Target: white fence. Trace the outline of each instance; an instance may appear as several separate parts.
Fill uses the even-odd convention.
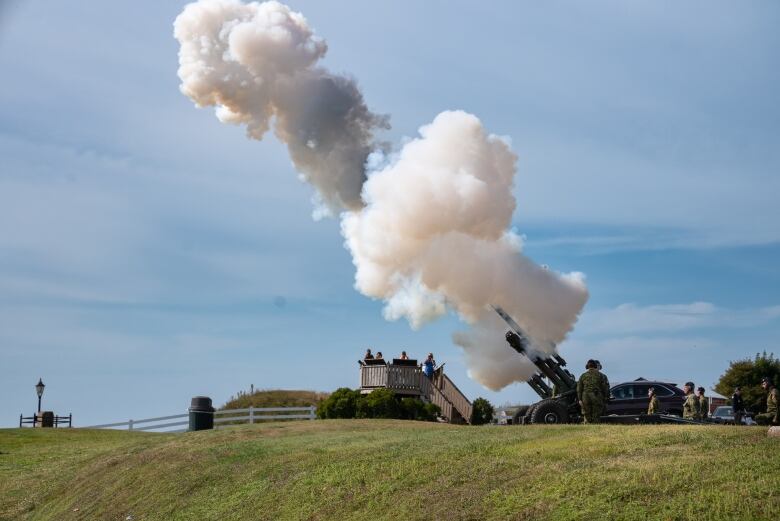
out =
[[[245,423],[254,423],[258,421],[279,420],[316,420],[314,405],[305,407],[279,407],[263,408],[251,407],[243,409],[218,410],[214,412],[214,429],[220,429],[234,424]],[[84,428],[101,429],[123,429],[141,431],[148,431],[157,430],[161,432],[175,433],[186,432],[187,428],[180,428],[189,424],[189,413],[136,420],[132,419],[122,422],[89,426]]]

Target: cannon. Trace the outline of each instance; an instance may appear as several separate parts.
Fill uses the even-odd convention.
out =
[[[567,362],[557,354],[545,357],[540,355],[530,348],[530,341],[516,321],[501,308],[494,305],[493,310],[508,324],[510,329],[506,334],[506,339],[509,345],[518,353],[525,356],[537,367],[538,371],[527,381],[532,389],[540,396],[541,400],[526,409],[522,408],[515,414],[514,423],[545,423],[549,424],[560,423],[578,422],[582,416],[578,401],[576,388],[577,384],[576,379],[565,367]],[[545,382],[545,377],[549,383]]]

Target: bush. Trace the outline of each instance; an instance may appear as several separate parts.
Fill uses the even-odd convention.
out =
[[[373,418],[396,419],[401,417],[401,407],[395,395],[390,389],[380,388],[374,390],[359,401],[357,408],[357,418]]]
[[[427,421],[436,421],[439,416],[441,412],[441,408],[433,403],[425,403],[424,406],[425,415],[424,419]]]
[[[488,400],[481,398],[474,399],[471,418],[471,425],[480,425],[490,423],[493,418],[493,407]]]
[[[317,416],[322,419],[349,418],[355,418],[358,408],[358,404],[363,401],[359,391],[346,388],[339,388],[328,397],[320,403],[317,409]]]
[[[440,408],[434,404],[430,403],[425,403],[419,398],[406,397],[401,399],[400,404],[401,414],[400,418],[402,419],[424,421],[435,421],[440,412]]]

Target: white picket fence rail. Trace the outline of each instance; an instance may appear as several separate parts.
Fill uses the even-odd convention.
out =
[[[260,421],[297,419],[295,420],[316,420],[315,406],[306,406],[304,407],[278,407],[262,408],[252,407],[241,409],[218,410],[214,412],[214,418],[215,430],[231,426],[222,424],[247,423],[251,424]],[[100,429],[121,429],[126,427],[127,430],[146,431],[161,429],[169,429],[160,432],[174,433],[187,432],[188,428],[180,428],[189,424],[189,413],[142,419],[131,419],[127,421],[89,426],[83,428]],[[211,414],[203,412],[199,414]],[[270,413],[282,413],[280,414],[268,414]],[[178,420],[172,422],[167,420]]]

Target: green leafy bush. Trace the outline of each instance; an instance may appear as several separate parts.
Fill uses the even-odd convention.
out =
[[[474,400],[472,406],[471,425],[480,425],[492,422],[494,412],[492,404],[487,400],[481,397]]]
[[[346,388],[339,388],[327,398],[321,402],[317,408],[317,416],[322,419],[349,418],[355,418],[357,413],[359,403],[363,401],[359,391]]]
[[[426,421],[435,421],[439,416],[441,412],[441,408],[433,403],[425,403],[424,406],[425,415],[423,419]]]
[[[435,421],[441,411],[439,407],[431,403],[424,403],[420,398],[406,397],[401,399],[400,403],[401,415],[401,419],[424,421]]]
[[[390,389],[380,388],[374,390],[360,399],[357,406],[357,418],[376,418],[395,419],[401,417],[401,406],[395,395]]]

